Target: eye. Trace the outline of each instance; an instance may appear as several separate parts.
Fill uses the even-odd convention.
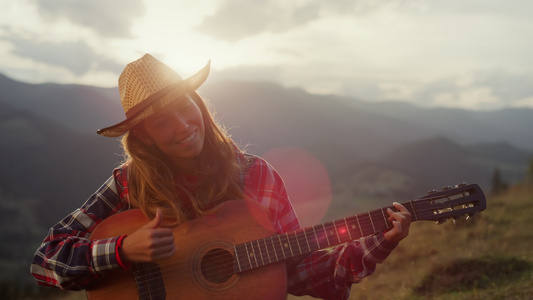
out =
[[[157,119],[154,123],[155,127],[159,128],[165,126],[168,122],[167,118],[161,118]]]
[[[187,96],[185,97],[179,101],[178,109],[186,109],[191,107],[193,103],[192,99],[189,97]]]

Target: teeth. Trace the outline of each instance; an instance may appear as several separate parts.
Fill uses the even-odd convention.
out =
[[[190,136],[185,139],[179,142],[182,144],[184,143],[188,143],[189,141],[193,140],[196,135],[196,132],[194,132],[194,133],[190,135]]]

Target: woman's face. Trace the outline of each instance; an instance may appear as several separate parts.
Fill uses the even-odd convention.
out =
[[[183,171],[194,167],[195,158],[199,155],[203,148],[205,135],[205,128],[201,111],[194,101],[188,95],[184,95],[146,119],[143,123],[145,131],[138,136],[144,143],[151,144],[155,144],[162,152],[166,154],[175,165]]]

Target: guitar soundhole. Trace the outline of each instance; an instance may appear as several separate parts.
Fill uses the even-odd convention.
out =
[[[223,249],[213,249],[206,253],[201,262],[201,271],[204,276],[209,282],[218,284],[223,283],[229,280],[233,275],[233,257],[231,253]]]

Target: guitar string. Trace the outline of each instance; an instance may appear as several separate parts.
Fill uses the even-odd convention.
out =
[[[305,243],[307,238],[306,234],[306,230],[308,230],[312,227],[308,228],[301,229],[296,231],[288,232],[290,238],[286,241],[289,242],[295,241],[298,243],[303,244],[304,241]],[[264,248],[260,245],[261,246],[256,246],[253,242],[261,241],[270,238],[268,237],[261,239],[247,242],[241,244],[250,244],[254,249],[262,252]],[[210,259],[210,262],[217,262],[219,257],[220,258],[225,261],[226,254],[219,255],[213,255],[213,258]],[[335,225],[331,222],[323,224],[327,225],[326,230],[335,229]],[[275,252],[278,244],[268,241],[269,247],[267,248],[273,248]],[[324,243],[319,241],[316,244],[320,245]],[[369,234],[373,233],[372,231],[366,230]],[[174,262],[181,262],[178,260]],[[264,261],[267,259],[261,259]],[[330,246],[335,246],[333,245],[327,245]],[[303,251],[299,253],[302,254]],[[266,255],[267,257],[266,253],[262,253]],[[296,237],[296,240],[293,238]],[[270,257],[272,258],[272,254]],[[351,221],[354,222],[356,221]],[[280,247],[281,249],[281,244]]]
[[[216,255],[210,259],[204,261],[214,264],[218,264],[218,258],[223,259],[221,260],[226,260],[227,254],[221,255]],[[383,210],[381,209],[379,210],[374,210],[367,213],[359,214],[354,217],[358,217],[361,215],[369,214],[370,222],[375,217],[371,215],[376,213],[380,216],[384,215],[382,214]],[[297,233],[294,233],[297,239],[297,243],[301,243],[302,239],[307,239],[305,232],[305,228]],[[435,201],[430,199],[420,200],[413,200],[416,202],[425,201],[421,203],[415,203],[418,208],[422,208],[421,204],[424,205],[432,205],[427,202]],[[331,222],[325,223],[329,228],[327,229],[334,229],[336,220]],[[422,216],[426,216],[426,214],[422,212],[418,212],[418,215]],[[264,257],[261,261],[261,265],[266,265]],[[262,256],[262,251],[260,245],[258,249]],[[253,261],[249,267],[254,268]],[[221,272],[228,272],[227,268],[226,270],[221,270]],[[434,197],[432,198],[439,199],[444,197]],[[303,234],[303,237],[301,237],[297,234]],[[320,245],[320,241],[317,241],[317,244]],[[434,214],[428,214],[429,217]],[[374,233],[370,230],[370,234]],[[179,265],[179,261],[175,262]],[[252,243],[252,247],[255,248],[255,247]],[[232,270],[234,265],[231,265]],[[368,229],[364,231],[369,232]],[[275,247],[273,251],[276,251]],[[299,254],[302,254],[301,250]],[[255,265],[258,265],[257,261]],[[389,223],[384,223],[387,225]],[[386,207],[382,209],[388,208]],[[389,207],[392,208],[394,207]]]
[[[222,262],[227,262],[227,253],[218,255],[214,255],[210,258],[204,260],[205,263],[213,265],[218,264]],[[296,242],[299,243],[306,242],[307,236],[306,238],[305,229],[297,232],[291,232],[290,234],[296,237]],[[221,274],[228,273],[230,269],[233,270],[233,263],[228,263],[228,268],[220,270]],[[330,224],[323,223],[327,225],[326,230],[336,230],[335,226],[333,222],[327,222]],[[371,226],[366,225],[363,231],[368,232],[364,235],[371,235],[373,232],[373,230],[369,230]],[[176,266],[176,268],[180,268],[181,263],[182,264],[183,260],[178,260],[173,262]],[[377,210],[370,212],[369,211],[370,215],[378,213],[382,218],[382,212]],[[260,264],[262,267],[265,263],[266,259],[262,258]],[[256,268],[253,262],[252,261],[251,268]],[[321,246],[321,242],[317,240],[317,245]],[[255,250],[264,251],[260,247]],[[270,246],[274,248],[275,244],[272,244]],[[419,212],[419,215],[424,215],[423,213]],[[273,251],[277,251],[275,247]],[[305,253],[300,252],[300,255]],[[416,206],[421,207],[420,204]],[[373,219],[376,216],[372,216]],[[253,243],[252,241],[247,243]],[[335,246],[333,245],[327,245],[330,246]],[[215,275],[220,275],[219,273]],[[255,246],[251,245],[255,248]]]
[[[383,214],[381,209],[376,209],[378,210],[373,210],[366,213],[359,214],[354,216],[355,217],[359,217],[361,214],[364,218],[366,214],[370,214],[370,222],[375,217],[371,215],[376,213],[381,217]],[[426,199],[421,203],[415,203],[416,205],[419,209],[424,208],[420,205],[425,205],[429,206],[433,204],[428,204],[428,202],[433,201],[436,199],[444,198],[442,197],[431,197]],[[288,234],[294,234],[298,240],[298,242],[301,242],[300,238],[302,238],[297,234],[303,234],[302,240],[306,238],[305,234],[305,230],[309,228],[305,228],[295,233],[292,232]],[[333,221],[324,223],[324,224],[330,227],[327,229],[335,229],[335,222],[337,221]],[[394,207],[390,206],[388,207],[384,207],[383,209],[391,208],[394,209]],[[426,215],[422,212],[418,212],[419,215]],[[419,202],[422,200],[414,200],[414,202]],[[374,232],[369,230],[370,234]],[[216,261],[216,257],[212,259]],[[430,212],[429,216],[433,215]],[[258,250],[262,251],[261,250],[260,247]],[[364,230],[367,231],[368,233],[368,230]]]
[[[211,258],[203,260],[207,264],[218,264],[222,262],[226,263],[226,267],[218,268],[216,269],[219,271],[212,276],[216,277],[222,274],[226,274],[230,273],[233,274],[233,262],[228,262],[226,258],[228,256],[224,254],[225,255],[215,255]],[[294,233],[290,234],[296,237],[297,243],[307,242],[306,241],[307,238],[304,230]],[[175,266],[170,266],[169,271],[173,271],[175,269],[180,269],[183,261],[176,261],[168,265],[167,263],[161,267],[166,267],[169,265],[173,265]],[[264,258],[255,264],[253,263],[249,266],[252,268],[256,268],[267,264]],[[326,228],[328,230],[336,230],[335,225],[332,221]],[[380,218],[382,218],[382,214],[381,211],[375,211],[371,212],[375,215],[376,213],[380,214]],[[342,243],[343,241],[339,239],[339,243],[331,244],[326,246],[333,246]],[[308,253],[308,251],[301,251],[299,255],[303,254]],[[153,270],[147,269],[148,272],[152,271],[157,269],[157,267],[153,267]],[[371,234],[374,231],[368,230],[363,230]],[[320,241],[317,241],[317,245],[321,248]],[[140,277],[139,280],[144,280],[144,278]],[[261,249],[257,248],[258,251],[262,251]],[[374,218],[376,216],[371,216]],[[366,226],[369,228],[371,226]]]
[[[153,293],[158,293],[160,292],[161,294],[165,293],[163,289],[166,287],[174,287],[172,286],[182,283],[179,281],[183,278],[176,277],[175,274],[174,275],[172,271],[172,267],[167,270],[166,266],[170,264],[163,264],[161,267],[161,272],[166,272],[164,273],[170,272],[168,273],[172,274],[172,277],[177,279],[168,284],[163,287],[157,288],[152,288],[150,292]],[[143,282],[150,284],[149,282],[153,280],[153,276],[152,278],[147,279]],[[327,228],[333,228],[333,225],[332,225]],[[301,238],[297,235],[294,235],[298,238]],[[232,263],[228,265],[233,265]],[[140,278],[142,279],[138,281],[140,281],[144,278]],[[231,268],[232,272],[233,268]],[[189,277],[191,276],[186,276]]]
[[[226,262],[228,261],[226,253],[219,255],[214,255],[210,258],[205,259],[204,262],[209,265],[217,265],[222,262]],[[290,234],[297,238],[296,239],[297,243],[305,242],[306,237],[305,230],[303,230],[293,233]],[[227,265],[228,265],[226,269],[222,268],[223,269],[219,268],[219,273],[215,274],[215,276],[219,276],[221,274],[226,274],[233,271],[233,263],[228,262]],[[250,266],[252,269],[258,266],[262,266],[267,264],[264,258],[254,265],[253,261]],[[323,223],[326,224],[328,230],[332,230],[336,229],[334,222]],[[433,216],[435,214],[428,212],[422,211],[417,213],[423,217],[429,216]],[[432,206],[432,204],[424,203],[419,203],[416,205],[418,209],[422,209],[426,206]],[[180,268],[182,261],[179,260],[172,263],[176,265],[175,269],[176,268]],[[374,218],[371,214],[376,214],[382,215],[381,211],[377,210],[368,213]],[[367,225],[367,229],[364,229],[365,232],[369,232],[371,236],[374,231],[368,230],[371,227]],[[264,251],[260,247],[255,250]],[[321,245],[320,241],[317,241],[317,245]],[[274,246],[274,243],[269,246]],[[300,252],[300,255],[305,253]],[[252,244],[252,247],[256,247]],[[275,247],[273,251],[276,251]],[[335,246],[333,245],[327,245],[330,246]],[[252,243],[254,242],[247,242]]]
[[[188,261],[188,259],[182,259],[169,263],[160,265],[156,267],[147,267],[144,271],[148,273],[153,272],[156,270],[167,273],[174,274],[174,269],[182,269],[183,262]],[[429,207],[435,206],[429,202],[433,200],[428,200],[418,203],[414,203],[417,208],[416,211],[419,216],[427,217],[434,216],[433,210],[423,209]],[[147,274],[145,275],[137,276],[136,280],[142,284],[150,284],[150,281],[159,279],[151,274]],[[233,263],[228,262],[226,268],[221,270],[216,276],[223,274],[233,273]],[[161,287],[164,288],[176,284],[180,284],[184,278],[188,277],[190,280],[190,273],[180,277],[172,276],[177,278],[174,282]],[[206,259],[206,264],[208,260],[214,264],[224,260],[227,261],[227,255],[225,254],[221,261],[219,258],[223,255],[214,255],[211,259]],[[310,228],[305,228],[293,234],[300,243],[300,239],[306,239],[305,230]],[[335,225],[335,221],[327,222],[327,229],[334,229]],[[368,213],[371,217],[373,213],[383,214],[380,210],[369,211]],[[152,293],[161,292],[152,288],[150,291],[146,291]],[[360,214],[353,216],[353,217],[357,218]],[[131,284],[137,286],[136,282]],[[303,238],[300,234],[303,233]],[[320,244],[317,240],[317,244],[320,245]],[[140,292],[145,294],[145,291]]]

